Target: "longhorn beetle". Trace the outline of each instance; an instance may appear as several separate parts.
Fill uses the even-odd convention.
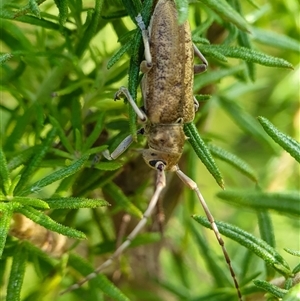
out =
[[[120,94],[124,94],[140,120],[145,123],[144,127],[137,132],[148,137],[148,144],[149,148],[142,151],[142,156],[149,167],[157,170],[156,188],[148,207],[139,223],[113,255],[93,272],[76,284],[69,287],[64,293],[75,289],[96,276],[124,251],[144,226],[156,205],[159,197],[166,184],[165,171],[175,172],[182,181],[191,189],[195,191],[221,247],[235,285],[239,300],[242,300],[238,283],[222,238],[206,203],[195,182],[182,172],[177,164],[182,154],[186,137],[183,130],[184,124],[193,121],[199,103],[193,96],[193,74],[205,71],[208,64],[206,60],[197,48],[193,45],[190,30],[189,23],[185,21],[184,25],[179,25],[176,7],[173,0],[159,0],[154,10],[148,30],[145,27],[141,15],[136,16],[136,20],[142,32],[145,51],[145,60],[141,64],[141,70],[144,74],[141,85],[144,104],[144,109],[139,109],[126,87],[121,87],[115,95],[115,99],[119,99]],[[105,153],[107,159],[115,159],[127,149],[133,140],[132,136],[127,136],[111,154]],[[194,53],[202,60],[203,64],[194,66]]]

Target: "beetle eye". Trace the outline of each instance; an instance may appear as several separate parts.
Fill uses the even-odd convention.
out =
[[[155,168],[155,167],[157,163],[157,162],[161,162],[162,163],[166,166],[167,165],[166,162],[165,162],[161,160],[150,160],[149,162],[148,160],[148,164],[154,168]]]

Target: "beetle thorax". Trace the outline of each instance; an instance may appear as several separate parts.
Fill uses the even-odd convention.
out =
[[[178,123],[174,124],[152,124],[148,125],[145,129],[145,135],[147,135],[149,148],[143,151],[143,157],[146,162],[150,167],[154,168],[157,161],[162,161],[166,166],[165,170],[172,170],[179,160],[182,154],[183,150],[184,143],[186,138],[183,129],[183,124]]]

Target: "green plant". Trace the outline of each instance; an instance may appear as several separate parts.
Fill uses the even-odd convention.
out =
[[[77,1],[72,0],[48,1],[29,0],[28,3],[3,1],[1,9],[1,85],[0,218],[1,284],[7,300],[53,300],[61,290],[92,271],[100,260],[115,249],[117,235],[124,212],[139,219],[148,203],[154,176],[134,149],[146,143],[140,138],[132,149],[114,163],[97,156],[107,148],[111,150],[129,133],[135,133],[137,128],[135,116],[130,107],[111,99],[121,84],[126,85],[139,102],[139,67],[143,52],[140,32],[132,22],[140,11],[147,23],[151,14],[152,1],[115,0]],[[195,93],[201,104],[194,123],[185,128],[193,149],[188,143],[180,164],[188,175],[197,181],[216,219],[226,221],[218,224],[222,233],[239,243],[226,239],[226,246],[233,262],[243,295],[256,300],[296,300],[298,267],[296,258],[300,253],[290,250],[283,253],[280,248],[296,249],[299,229],[299,190],[299,175],[296,163],[277,143],[299,162],[299,143],[292,138],[299,135],[296,75],[300,73],[297,61],[299,53],[297,18],[299,4],[295,1],[254,2],[202,0],[187,6],[187,1],[177,0],[181,21],[190,18],[194,41],[209,60],[210,68],[206,73],[195,77]],[[219,249],[213,237],[190,217],[207,227],[207,221],[198,215],[201,209],[192,192],[182,187],[178,179],[169,174],[170,180],[163,199],[166,228],[164,244],[157,230],[159,226],[157,222],[135,240],[118,265],[107,271],[108,279],[102,274],[85,286],[58,299],[65,300],[234,300],[236,293]],[[39,231],[23,233],[18,223],[20,215],[29,218],[20,221],[31,229],[31,220],[47,229],[47,235],[56,240],[49,230],[77,239],[88,238],[81,243],[71,241],[58,252],[60,258],[52,258],[50,248],[44,248],[48,255],[41,250],[49,240],[33,241]],[[218,162],[208,173],[197,156],[207,163],[206,147]],[[211,173],[219,185],[229,190],[219,192]],[[224,205],[212,197],[216,195],[228,203]],[[111,203],[110,210],[98,207],[109,205],[104,199]],[[122,278],[118,277],[114,270],[121,270]],[[274,68],[259,67],[260,63]],[[196,130],[203,139],[197,137]]]

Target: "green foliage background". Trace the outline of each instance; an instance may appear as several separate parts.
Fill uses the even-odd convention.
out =
[[[121,101],[113,102],[113,96],[121,85],[127,86],[141,106],[138,68],[143,53],[140,33],[134,23],[134,17],[141,11],[145,21],[149,21],[152,1],[127,0],[93,1],[60,0],[52,1],[14,1],[2,0],[0,12],[1,89],[0,102],[1,145],[0,158],[0,270],[1,286],[0,299],[9,300],[145,300],[235,300],[236,293],[219,247],[212,233],[198,223],[208,226],[196,197],[174,176],[168,173],[168,185],[162,198],[165,220],[162,239],[160,225],[154,216],[147,229],[133,242],[133,246],[111,267],[87,285],[71,293],[59,297],[59,292],[89,273],[114,251],[124,212],[132,216],[127,232],[136,224],[152,195],[155,176],[141,159],[136,149],[145,147],[145,139],[139,137],[129,151],[113,162],[104,159],[100,153],[106,149],[113,150],[124,137],[138,129],[133,111]],[[245,300],[298,300],[299,283],[299,168],[296,161],[300,161],[299,125],[299,1],[269,1],[207,0],[190,2],[177,0],[181,21],[189,17],[194,41],[210,62],[207,72],[196,76],[194,90],[201,105],[194,122],[201,138],[196,135],[194,126],[187,125],[185,131],[190,138],[179,166],[197,182],[215,218],[224,222],[218,224],[225,240]],[[70,237],[66,251],[56,259],[28,241],[12,235],[16,228],[16,212],[49,229]],[[24,238],[31,240],[39,232],[33,228],[33,233],[23,233]],[[205,153],[208,148],[217,164]],[[206,168],[211,162],[213,166],[209,173]]]

